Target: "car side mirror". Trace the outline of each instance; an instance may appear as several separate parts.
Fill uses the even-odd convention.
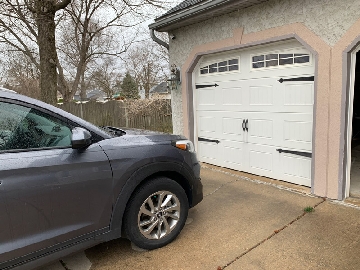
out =
[[[79,149],[89,147],[87,146],[91,145],[92,140],[91,139],[92,137],[90,132],[85,129],[78,127],[77,127],[72,130],[71,140],[71,144],[73,149]]]

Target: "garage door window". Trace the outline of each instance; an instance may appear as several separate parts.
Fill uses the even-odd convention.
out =
[[[289,54],[268,54],[252,56],[252,68],[255,69],[266,68],[280,66],[289,65],[300,64],[309,63],[310,61],[310,55],[308,54],[296,54],[293,53]]]
[[[211,64],[200,68],[200,74],[202,75],[214,73],[220,73],[225,72],[238,71],[239,69],[239,59],[229,59],[231,60],[227,60]]]

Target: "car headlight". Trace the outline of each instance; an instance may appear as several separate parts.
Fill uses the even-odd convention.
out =
[[[182,150],[187,151],[192,153],[195,152],[195,148],[193,143],[189,140],[179,140],[181,141],[177,141],[173,142],[173,146],[174,146]]]

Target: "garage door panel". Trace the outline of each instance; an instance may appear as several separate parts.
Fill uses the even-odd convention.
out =
[[[200,116],[199,119],[199,130],[201,135],[205,135],[206,134],[212,136],[216,136],[216,117],[206,116]]]
[[[275,88],[271,85],[264,85],[260,86],[258,85],[256,86],[251,86],[249,87],[250,97],[250,105],[273,105],[273,99],[274,93],[273,88]]]
[[[209,139],[219,139],[221,138],[222,130],[221,113],[214,111],[199,111],[198,114],[197,122],[198,128],[198,137],[203,137]]]
[[[249,163],[250,167],[253,172],[257,170],[272,172],[273,170],[273,157],[272,153],[268,152],[263,151],[265,150],[260,151],[250,150],[249,153]]]
[[[280,154],[281,158],[281,161],[283,169],[283,173],[286,175],[299,178],[303,178],[309,180],[311,177],[311,159],[309,158],[304,158],[286,154]]]
[[[212,107],[216,105],[216,91],[214,87],[214,89],[210,89],[206,88],[204,89],[197,89],[198,99],[198,104],[199,108],[203,107],[207,108]]]
[[[249,97],[247,102],[245,101],[241,110],[244,111],[269,112],[278,112],[301,113],[312,113],[314,101],[314,86],[313,82],[304,84],[303,83],[286,83],[280,84],[277,80],[279,78],[267,78],[261,79],[255,81],[251,80],[248,83],[248,89]]]
[[[295,155],[284,153],[280,153],[276,151],[277,147],[272,146],[268,146],[253,144],[248,144],[249,152],[249,167],[247,171],[251,173],[263,176],[274,178],[280,180],[291,182],[297,184],[307,186],[311,186],[311,158],[302,157]]]
[[[277,146],[281,147],[295,149],[299,151],[304,150],[302,151],[312,152],[312,136],[313,120],[311,114],[288,114],[282,118],[279,126],[280,130],[279,135],[282,136],[278,139],[282,142]]]
[[[209,139],[228,140],[243,141],[244,132],[242,127],[244,119],[241,113],[233,113],[221,111],[198,111],[198,137],[203,137]]]
[[[215,143],[199,142],[198,143],[198,148],[197,152],[199,160],[202,162],[206,162],[212,164],[216,164],[220,166],[222,165],[219,162],[219,145]]]
[[[311,106],[311,110],[314,103],[314,84],[312,83],[301,83],[296,84],[285,84],[284,87],[284,105],[288,106],[301,105],[307,105]],[[291,109],[294,110],[294,108]]]
[[[219,137],[221,141],[224,140],[231,140],[241,142],[245,141],[244,140],[243,121],[244,123],[245,119],[240,117],[241,114],[234,114],[234,116],[231,116],[231,114],[227,114],[226,116],[222,117],[219,114],[220,123],[221,121],[221,126],[219,129],[220,133]]]
[[[241,81],[231,81],[225,82],[219,82],[218,93],[219,105],[217,109],[218,110],[232,112],[236,112],[240,111],[247,106],[246,89],[246,85]]]
[[[248,126],[249,126],[248,137],[249,135],[249,142],[254,142],[258,140],[264,140],[262,139],[269,140],[273,140],[273,135],[274,121],[271,119],[250,119]]]
[[[223,141],[219,144],[222,148],[223,154],[223,162],[224,162],[223,166],[232,169],[239,170],[243,170],[245,169],[244,158],[244,143],[232,141]]]
[[[274,155],[276,155],[276,151],[272,148],[274,147],[257,144],[252,144],[248,143],[246,146],[247,150],[245,157],[248,161],[248,166],[247,171],[250,173],[270,177],[274,177]]]
[[[311,187],[311,158],[301,157],[295,155],[280,153],[277,155],[279,156],[278,160],[279,162],[277,167],[278,167],[279,174],[278,179],[294,183],[295,184]]]
[[[304,150],[311,151],[312,147],[312,115],[308,114],[299,114],[277,113],[249,113],[244,115],[249,118],[248,132],[245,136],[247,142],[252,143],[271,146],[275,146],[278,148],[296,148],[299,150]]]
[[[222,117],[222,134],[226,136],[226,135],[235,136],[239,136],[239,137],[243,135],[242,122],[243,124],[243,118],[238,118]]]
[[[243,89],[240,87],[234,87],[232,88],[222,88],[219,92],[221,91],[221,95],[219,96],[222,100],[222,107],[224,108],[219,108],[223,110],[223,109],[228,108],[232,106],[239,106],[243,105]]]
[[[284,137],[283,137],[285,142],[294,143],[294,142],[311,144],[312,140],[312,122],[308,121],[294,121],[284,120],[283,124],[284,132]]]

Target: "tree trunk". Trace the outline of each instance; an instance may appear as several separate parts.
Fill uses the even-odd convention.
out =
[[[84,31],[81,35],[81,44],[79,50],[79,54],[80,53],[78,65],[76,70],[76,74],[74,79],[72,89],[72,93],[73,95],[77,92],[79,84],[81,84],[81,78],[84,77],[85,72],[87,63],[86,62],[87,54],[89,47],[89,40],[87,40],[88,29],[89,25],[89,18],[85,19],[83,27]],[[82,94],[80,90],[80,92],[80,97]]]
[[[145,82],[144,86],[145,84],[144,90],[145,88],[145,98],[148,99],[149,99],[150,95],[149,92],[150,94],[150,90],[149,73],[149,63],[146,64],[148,65],[146,65],[144,74],[145,76]]]
[[[48,103],[52,104],[56,104],[57,100],[57,78],[56,65],[57,55],[55,43],[55,30],[56,26],[54,20],[56,11],[52,1],[48,1],[36,1],[37,20],[38,32],[38,40],[40,60],[40,72],[41,76],[40,78],[41,100]]]
[[[84,74],[82,74],[81,79],[80,90],[80,94],[81,100],[85,100],[87,99],[86,88],[85,80],[84,76],[85,78]]]
[[[72,98],[70,89],[67,81],[64,74],[63,69],[59,61],[58,56],[57,58],[57,65],[58,75],[57,73],[58,81],[58,91],[62,94],[63,98],[63,102],[66,103],[70,102]]]

